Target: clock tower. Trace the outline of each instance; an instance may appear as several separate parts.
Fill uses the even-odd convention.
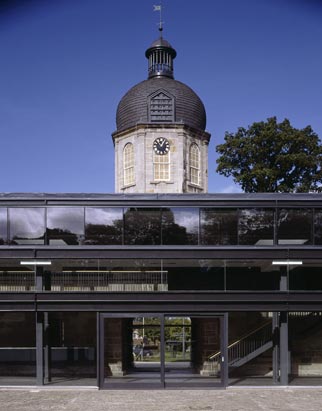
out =
[[[141,82],[130,89],[123,97],[118,105],[116,117],[117,130],[112,134],[115,150],[115,192],[122,193],[206,193],[208,188],[208,146],[211,135],[205,131],[206,123],[206,115],[203,103],[193,90],[185,84],[174,79],[173,61],[177,53],[161,35],[147,50],[145,54],[148,60],[148,79]]]

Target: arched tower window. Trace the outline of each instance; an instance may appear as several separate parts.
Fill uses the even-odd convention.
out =
[[[193,143],[190,147],[189,157],[190,171],[190,182],[194,184],[199,185],[200,183],[200,152],[199,148],[197,144]]]
[[[170,150],[168,153],[163,155],[159,155],[154,152],[153,154],[154,176],[154,180],[157,181],[169,181],[170,179]]]
[[[127,143],[124,148],[123,151],[123,172],[124,180],[123,182],[125,186],[127,185],[134,184],[135,182],[135,173],[134,152],[134,147],[132,143]]]

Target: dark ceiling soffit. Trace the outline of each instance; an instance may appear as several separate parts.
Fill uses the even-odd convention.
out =
[[[199,249],[189,248],[177,248],[171,249],[163,247],[147,248],[143,249],[139,248],[120,247],[119,249],[115,248],[92,249],[88,248],[84,249],[81,246],[76,249],[65,248],[55,249],[45,246],[41,249],[4,248],[0,248],[0,258],[22,258],[79,259],[83,258],[92,259],[153,259],[251,259],[283,259],[288,258],[292,251],[287,248],[275,248],[269,249],[255,248],[249,249],[242,247],[238,247],[226,249],[218,248]],[[312,248],[308,250],[298,249],[294,250],[292,255],[297,258],[321,258],[321,247],[317,248]]]
[[[295,292],[291,293],[277,292],[258,292],[254,293],[246,292],[229,292],[215,293],[197,292],[183,293],[113,293],[107,294],[96,293],[90,294],[82,293],[29,293],[28,299],[26,293],[22,296],[17,293],[0,293],[0,310],[16,311],[20,310],[35,311],[93,311],[116,312],[192,312],[216,312],[239,311],[322,311],[322,292]]]
[[[196,194],[130,194],[103,194],[87,193],[83,194],[57,193],[53,194],[43,193],[0,193],[0,207],[15,206],[19,207],[28,206],[53,206],[57,205],[76,206],[94,206],[117,207],[173,207],[178,206],[211,207],[224,208],[229,207],[233,208],[244,207],[291,207],[295,208],[300,207],[322,207],[322,194],[288,194],[268,193],[248,194],[244,193],[224,194],[204,194],[200,195]]]

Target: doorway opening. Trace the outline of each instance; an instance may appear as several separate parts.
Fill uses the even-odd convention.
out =
[[[224,357],[227,321],[225,315],[203,315],[175,314],[171,315],[157,314],[111,314],[101,313],[100,318],[100,388],[127,388],[131,389],[140,388],[191,387],[221,387],[226,385],[226,377]]]

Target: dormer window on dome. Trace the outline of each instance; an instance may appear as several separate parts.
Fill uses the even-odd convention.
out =
[[[175,121],[175,101],[174,97],[164,90],[159,90],[148,97],[148,105],[149,115],[148,122],[166,123],[170,123]]]

